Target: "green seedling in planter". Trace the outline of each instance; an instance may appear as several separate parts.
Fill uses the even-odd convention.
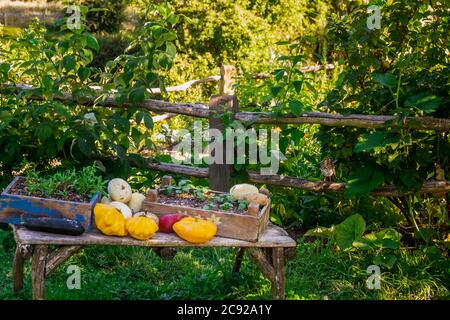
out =
[[[213,210],[217,208],[221,210],[231,210],[236,207],[240,210],[246,210],[248,207],[248,202],[244,200],[238,201],[231,196],[231,194],[227,193],[212,196],[209,191],[206,187],[202,187],[196,186],[189,180],[182,180],[178,182],[178,184],[169,186],[164,189],[166,194],[171,196],[179,194],[188,194],[192,195],[192,198],[198,200],[207,202],[202,207],[203,209],[208,210]]]
[[[37,194],[45,197],[60,196],[66,199],[71,191],[79,195],[92,195],[98,192],[105,194],[105,182],[97,173],[95,166],[90,166],[78,171],[74,169],[69,169],[45,176],[33,167],[30,170],[26,177],[25,184],[27,191],[30,195]]]

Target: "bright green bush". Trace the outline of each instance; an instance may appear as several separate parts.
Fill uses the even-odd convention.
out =
[[[130,0],[116,0],[112,1],[106,0],[80,0],[80,4],[86,6],[89,10],[87,14],[87,24],[92,32],[106,32],[111,33],[119,31],[126,17],[125,14],[125,10]]]

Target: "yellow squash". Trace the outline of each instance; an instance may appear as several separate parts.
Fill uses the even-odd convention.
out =
[[[151,238],[158,230],[158,226],[155,221],[151,218],[146,216],[137,216],[131,218],[127,220],[126,224],[126,228],[130,235],[134,238],[140,240],[147,240]]]
[[[173,225],[173,229],[178,236],[183,239],[189,242],[197,244],[205,243],[212,239],[217,232],[217,227],[213,222],[202,219],[203,218],[186,217],[177,222]]]
[[[127,232],[125,226],[126,222],[124,216],[115,208],[109,205],[97,203],[94,209],[94,217],[95,223],[97,227],[100,231],[106,235],[113,236],[126,236]]]

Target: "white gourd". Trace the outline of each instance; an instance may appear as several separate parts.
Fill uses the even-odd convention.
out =
[[[142,208],[143,201],[145,200],[145,196],[143,194],[139,193],[133,193],[131,197],[131,199],[128,203],[128,206],[133,212],[134,213],[140,212]]]
[[[259,192],[258,188],[256,186],[249,184],[236,184],[238,185],[234,185],[230,190],[230,193],[233,198],[237,200],[241,200],[245,199],[245,196],[251,194],[258,194]]]
[[[116,178],[111,180],[108,184],[108,191],[110,198],[114,201],[118,201],[124,203],[128,203],[131,199],[132,194],[132,190],[129,184],[124,180],[119,178]]]
[[[109,205],[115,208],[121,212],[125,219],[127,219],[131,218],[133,214],[132,213],[131,209],[125,204],[121,202],[118,201],[114,201],[109,204]]]

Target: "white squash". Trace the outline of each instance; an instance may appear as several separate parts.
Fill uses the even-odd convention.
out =
[[[133,215],[133,217],[145,216],[149,218],[150,218],[155,221],[158,226],[159,224],[159,220],[158,216],[154,214],[147,211],[142,211]]]
[[[128,203],[128,206],[133,212],[134,213],[140,212],[142,208],[143,201],[144,201],[146,197],[143,194],[139,193],[133,193],[131,197],[131,199]]]
[[[131,199],[132,194],[132,190],[129,184],[124,180],[119,178],[116,178],[111,180],[108,184],[108,191],[110,198],[114,201],[118,201],[124,203],[128,203]]]
[[[246,195],[253,194],[258,194],[259,192],[258,188],[256,186],[249,184],[236,184],[238,185],[234,185],[230,190],[230,193],[233,198],[237,200],[242,200],[244,199]]]
[[[101,200],[101,203],[104,204],[109,204],[113,201],[108,197],[103,196]]]
[[[125,219],[128,219],[132,217],[133,215],[131,209],[125,204],[121,202],[117,201],[112,201],[109,205],[115,208],[121,212]]]

